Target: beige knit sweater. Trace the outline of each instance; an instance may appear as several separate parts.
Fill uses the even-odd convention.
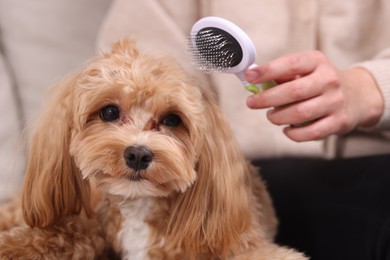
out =
[[[339,156],[346,157],[390,153],[390,131],[390,105],[390,0],[384,0],[316,0],[179,0],[147,0],[139,1],[115,0],[102,27],[98,44],[101,49],[105,50],[118,38],[127,35],[135,36],[141,49],[154,53],[174,56],[189,72],[198,77],[217,91],[221,107],[227,116],[235,135],[248,158],[263,158],[287,156],[303,156],[333,158]],[[251,110],[246,107],[246,97],[251,94],[244,89],[234,75],[222,74],[207,77],[192,66],[187,51],[187,38],[193,24],[200,18],[209,15],[218,16],[231,20],[247,32],[255,44],[257,51],[257,65],[286,54],[304,50],[318,49],[325,53],[332,63],[341,69],[356,65],[363,66],[371,72],[381,89],[386,103],[385,112],[376,129],[353,132],[344,136],[332,136],[324,140],[298,143],[292,141],[283,135],[281,127],[273,125],[266,119],[265,110]]]

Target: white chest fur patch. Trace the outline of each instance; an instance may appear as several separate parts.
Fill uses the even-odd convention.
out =
[[[140,198],[127,203],[121,207],[121,212],[124,218],[124,222],[121,230],[118,235],[120,240],[122,244],[123,252],[123,259],[142,260],[148,259],[147,251],[148,247],[149,235],[149,228],[147,224],[144,220],[149,216],[153,203],[152,199],[148,198]]]

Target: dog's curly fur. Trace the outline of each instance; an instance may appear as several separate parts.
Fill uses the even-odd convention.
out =
[[[132,40],[124,39],[114,45],[112,51],[94,60],[78,73],[64,80],[53,89],[52,94],[33,130],[28,151],[29,157],[21,200],[16,200],[0,208],[0,259],[24,258],[33,259],[102,259],[112,257],[112,252],[121,258],[134,259],[305,259],[304,255],[293,250],[272,243],[276,230],[277,222],[268,193],[256,170],[245,160],[211,91],[201,86],[192,79],[172,60],[143,54],[136,49]]]

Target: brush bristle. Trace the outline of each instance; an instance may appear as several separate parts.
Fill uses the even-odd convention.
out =
[[[218,28],[208,27],[201,30],[190,35],[189,42],[189,51],[194,62],[199,69],[208,73],[217,72],[224,72],[228,69],[237,65],[241,62],[243,54],[240,44],[234,37],[225,31]]]

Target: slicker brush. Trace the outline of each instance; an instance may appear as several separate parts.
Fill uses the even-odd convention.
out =
[[[212,16],[203,18],[198,21],[193,25],[189,39],[188,49],[191,55],[192,59],[199,69],[208,73],[220,72],[227,73],[233,73],[238,77],[245,88],[255,94],[262,90],[266,89],[275,85],[275,82],[267,82],[260,85],[251,84],[246,81],[244,75],[245,71],[252,66],[255,66],[256,51],[253,43],[247,34],[235,24],[227,20],[217,17]]]

